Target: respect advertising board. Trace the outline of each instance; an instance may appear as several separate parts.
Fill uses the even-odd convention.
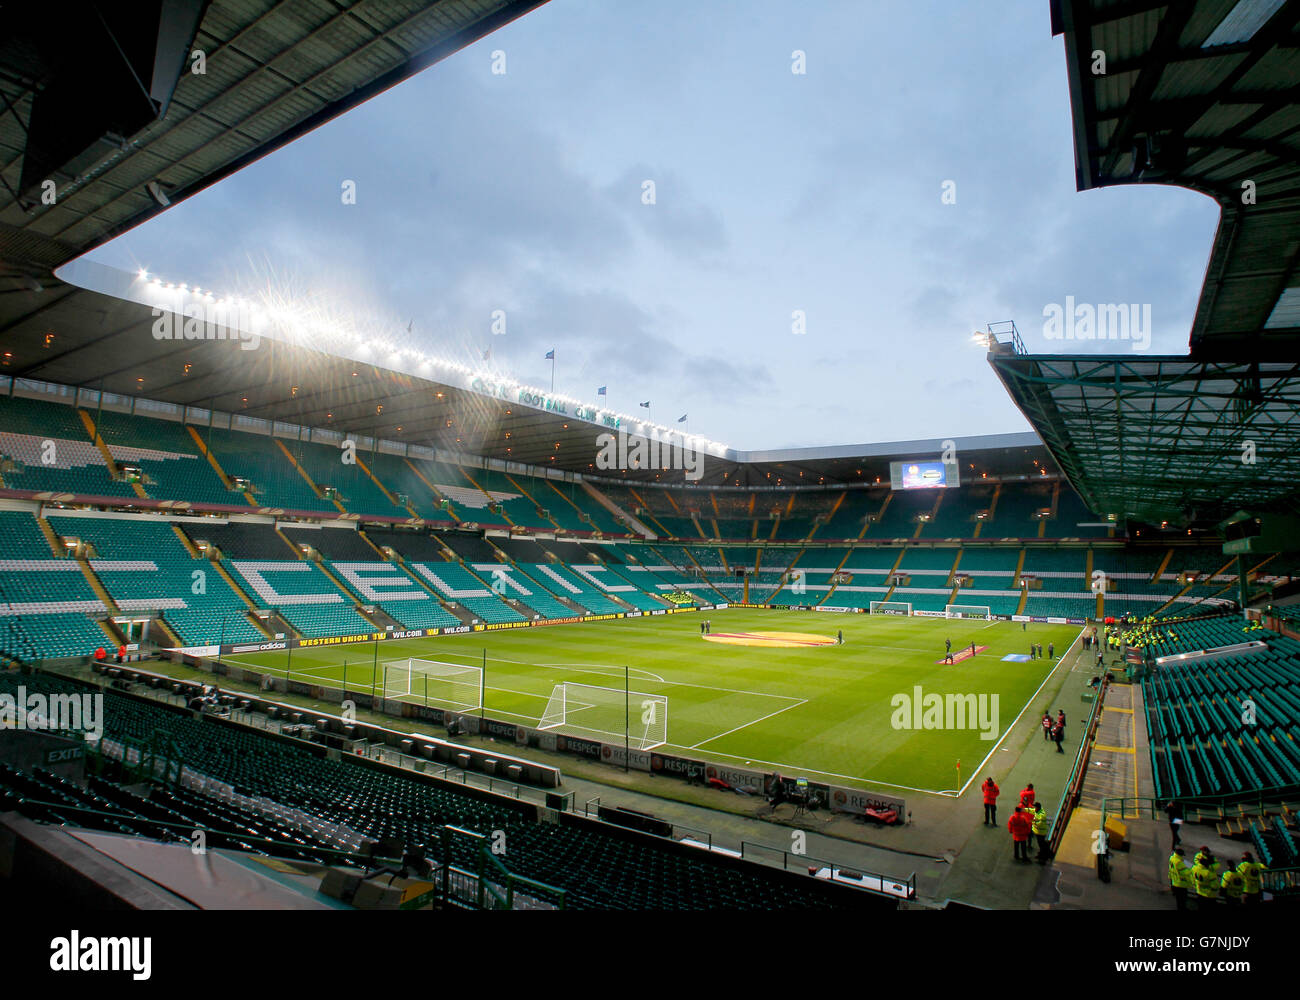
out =
[[[870,793],[859,790],[837,786],[830,786],[830,806],[833,811],[857,815],[865,815],[869,809],[879,813],[895,810],[899,822],[903,822],[906,817],[905,800],[875,793]]]

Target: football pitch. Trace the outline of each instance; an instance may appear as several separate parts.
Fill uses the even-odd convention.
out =
[[[866,788],[951,795],[970,780],[1020,714],[1064,707],[1033,700],[1049,673],[1080,633],[1079,626],[952,619],[727,608],[710,612],[515,629],[428,638],[241,654],[226,661],[305,683],[337,687],[378,692],[437,707],[457,707],[438,696],[464,697],[465,682],[453,690],[397,668],[409,657],[484,668],[484,715],[537,727],[559,683],[612,689],[617,709],[606,708],[600,720],[573,695],[572,715],[554,731],[617,743],[623,740],[625,667],[635,730],[645,695],[667,698],[664,753]],[[1003,660],[1007,656],[1028,657],[1031,642],[1056,645],[1057,660]],[[790,646],[770,647],[755,633],[790,633]],[[951,639],[955,664],[944,664],[945,639]],[[935,694],[949,706],[948,715],[933,712]],[[712,622],[713,642],[701,635],[700,623]],[[815,644],[819,638],[833,640],[842,629],[845,643]]]

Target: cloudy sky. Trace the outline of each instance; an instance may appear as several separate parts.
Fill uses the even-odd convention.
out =
[[[555,390],[595,403],[602,384],[613,408],[632,413],[647,399],[657,423],[689,414],[687,429],[744,451],[1028,430],[970,337],[991,322],[1015,320],[1030,352],[1131,350],[1132,344],[1047,340],[1044,310],[1065,302],[1151,305],[1150,352],[1183,354],[1219,211],[1212,201],[1190,192],[1157,186],[1076,193],[1063,40],[1051,38],[1047,0],[888,0],[606,2],[553,0],[540,9],[98,250],[91,259],[244,296],[266,289],[382,327],[426,353],[481,365],[545,388],[552,374],[544,353],[556,349]],[[491,332],[495,310],[505,310],[505,333]],[[356,204],[342,204],[346,181],[355,182]]]

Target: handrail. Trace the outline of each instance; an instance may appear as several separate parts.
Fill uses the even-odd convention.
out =
[[[566,890],[514,873],[492,853],[487,835],[452,825],[443,825],[440,834],[444,866],[442,873],[444,899],[450,891],[450,871],[454,870],[465,876],[474,878],[477,883],[476,905],[478,909],[513,909],[517,890],[522,889],[539,900],[552,903],[559,909],[565,909]],[[477,863],[476,871],[468,872],[451,864],[451,838],[453,834],[466,838],[476,845],[475,855]],[[457,896],[458,901],[465,902],[463,898]]]
[[[741,841],[741,859],[751,860],[757,863],[767,863],[758,858],[750,858],[746,852],[747,847],[751,852],[758,850],[781,855],[781,866],[783,870],[790,870],[790,859],[795,858],[796,862],[805,865],[814,864],[819,867],[827,869],[834,874],[847,870],[858,873],[868,878],[877,879],[883,884],[889,883],[907,887],[907,899],[914,899],[916,892],[916,874],[914,870],[906,878],[872,871],[856,866],[848,866],[809,855],[795,853],[783,848],[776,848],[748,841]],[[864,886],[865,891],[878,892]]]
[[[1270,804],[1279,806],[1295,794],[1295,785],[1283,785],[1215,795],[1179,796],[1165,798],[1154,796],[1139,796],[1107,797],[1102,799],[1101,808],[1103,828],[1106,814],[1117,810],[1121,819],[1127,818],[1131,802],[1134,815],[1138,815],[1139,810],[1150,806],[1150,818],[1159,818],[1158,813],[1163,810],[1165,802],[1172,801],[1186,809],[1217,809],[1227,805],[1244,806],[1253,798],[1256,809],[1262,815]]]
[[[709,849],[713,849],[713,834],[709,831],[695,828],[679,824],[673,823],[672,827],[674,835],[680,830],[693,834],[698,834],[703,835],[705,842]]]
[[[1300,866],[1287,866],[1275,868],[1269,868],[1260,872],[1261,884],[1262,888],[1275,894],[1300,889]]]
[[[1083,737],[1077,750],[1070,774],[1053,815],[1052,825],[1048,835],[1048,853],[1054,855],[1064,834],[1068,819],[1080,794],[1091,747],[1094,741],[1106,695],[1109,689],[1109,681],[1103,677],[1097,696],[1093,703]]]

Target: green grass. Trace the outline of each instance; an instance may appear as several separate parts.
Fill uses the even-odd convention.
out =
[[[967,694],[998,696],[998,738],[1007,731],[1052,668],[1046,661],[1002,662],[1007,653],[1028,653],[1030,641],[1055,644],[1058,658],[1078,634],[1078,627],[1019,623],[738,609],[704,613],[509,630],[371,644],[295,649],[288,663],[291,679],[339,688],[346,668],[348,689],[358,691],[372,687],[371,664],[414,657],[481,666],[486,649],[486,715],[536,726],[556,683],[573,682],[623,689],[624,667],[630,668],[632,690],[668,698],[667,752],[738,766],[778,770],[842,784],[947,793],[958,788],[957,760],[963,785],[998,741],[982,739],[978,728],[905,730],[892,726],[895,694]],[[843,628],[844,646],[767,649],[705,642],[698,627],[702,617],[711,618],[714,631],[787,631],[831,635]],[[284,675],[287,653],[276,651],[227,658],[259,671]],[[597,721],[592,710],[563,732],[589,736],[576,723],[616,732],[622,741],[622,704]],[[945,637],[952,638],[954,653],[973,642],[989,649],[958,665],[941,665]],[[1033,704],[1029,710],[1039,713],[1055,705]],[[427,703],[440,705],[433,686]],[[418,690],[409,700],[424,702]]]

